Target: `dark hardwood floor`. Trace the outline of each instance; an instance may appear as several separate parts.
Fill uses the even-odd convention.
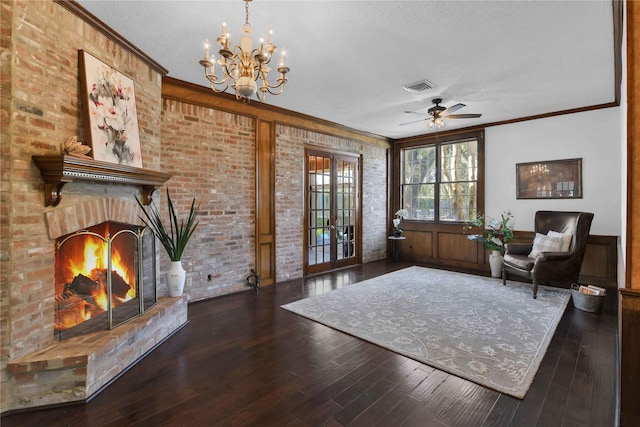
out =
[[[403,267],[409,264],[382,261],[197,303],[189,305],[190,323],[88,403],[11,415],[2,418],[2,426],[385,426],[613,426],[615,422],[615,355],[617,322],[615,314],[591,314],[575,309],[569,304],[527,396],[520,400],[461,379],[319,324],[280,308],[282,304],[344,286]]]

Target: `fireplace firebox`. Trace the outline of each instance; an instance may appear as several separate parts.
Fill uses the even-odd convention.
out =
[[[55,313],[54,330],[56,337],[60,340],[100,330],[111,329],[142,314],[157,302],[156,286],[155,239],[152,233],[145,227],[112,221],[108,221],[61,237],[56,240],[55,269]]]

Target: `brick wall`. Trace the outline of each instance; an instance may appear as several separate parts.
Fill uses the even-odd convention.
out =
[[[158,169],[160,165],[161,76],[136,56],[120,47],[60,5],[47,1],[30,1],[16,0],[1,2],[2,89],[1,130],[2,139],[1,154],[2,179],[0,187],[1,208],[0,246],[2,311],[1,378],[1,412],[14,406],[13,383],[6,369],[8,359],[16,359],[53,344],[54,242],[48,235],[44,214],[54,208],[44,208],[43,183],[38,170],[31,160],[31,155],[58,154],[62,143],[71,136],[78,135],[80,140],[86,140],[82,122],[78,49],[84,49],[134,79],[144,168]],[[104,197],[132,201],[136,187],[121,185],[71,183],[64,186],[61,204],[56,208],[62,208]]]
[[[11,165],[10,156],[10,136],[9,125],[12,85],[11,73],[12,67],[12,56],[8,55],[11,49],[13,34],[13,4],[2,1],[0,5],[0,361],[2,365],[0,373],[0,386],[4,391],[7,377],[5,367],[9,357],[10,349],[10,295],[9,285],[11,280],[10,246],[10,233],[11,203],[10,180]],[[0,411],[7,407],[3,396],[0,400]]]
[[[190,301],[199,300],[246,289],[245,278],[255,266],[255,209],[255,120],[250,118],[169,100],[164,100],[162,116],[162,170],[173,175],[167,184],[171,192],[171,197],[181,212],[185,212],[194,198],[200,203],[198,227],[184,254],[183,266],[187,272],[185,291],[189,294]],[[161,270],[168,268],[168,257],[161,255]]]
[[[188,278],[185,290],[193,301],[247,289],[245,279],[255,264],[255,121],[247,117],[171,100],[164,100],[162,122],[162,170],[174,176],[168,183],[174,201],[184,212],[194,197],[200,202],[200,225],[187,248],[183,262]],[[387,203],[386,180],[386,148],[357,141],[278,124],[276,130],[276,281],[282,281],[301,277],[303,268],[304,196],[304,145],[308,144],[363,155],[363,246],[363,263],[386,257]],[[166,260],[160,270],[166,269]]]
[[[379,146],[372,145],[349,139],[331,136],[307,130],[288,126],[278,125],[276,131],[276,236],[277,281],[302,277],[303,256],[302,243],[304,228],[304,145],[309,144],[324,148],[362,155],[362,179],[363,257],[363,262],[369,262],[386,257],[387,212],[386,169],[386,149]]]
[[[312,143],[312,140],[305,140],[305,136],[308,132],[282,125],[276,125],[276,132],[275,200],[276,206],[276,281],[302,277],[303,250],[302,246],[304,226],[304,142]],[[312,134],[311,137],[322,138],[321,134]]]
[[[363,216],[363,263],[386,258],[387,254],[387,236],[392,221],[388,218],[387,207],[389,203],[387,196],[388,181],[387,172],[387,151],[381,147],[370,145],[363,145],[363,154],[365,161],[363,165],[363,198],[362,202]]]

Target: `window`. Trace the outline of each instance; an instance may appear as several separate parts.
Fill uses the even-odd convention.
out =
[[[468,221],[476,216],[478,211],[479,137],[437,142],[419,146],[408,147],[401,150],[401,170],[400,174],[401,196],[400,205],[409,211],[409,219],[440,222]]]

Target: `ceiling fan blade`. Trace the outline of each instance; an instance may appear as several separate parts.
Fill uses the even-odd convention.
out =
[[[426,121],[424,120],[428,120],[428,118],[424,118],[424,119],[417,120],[400,124],[398,125],[401,126],[407,125],[411,124]]]
[[[419,115],[424,116],[428,116],[428,114],[427,113],[423,113],[412,111],[404,111],[404,113]]]
[[[446,114],[452,113],[459,110],[466,106],[465,104],[459,103],[458,103],[446,109],[444,112]]]
[[[475,114],[472,113],[468,114],[458,114],[446,115],[445,117],[448,119],[461,119],[478,118],[482,116],[482,114]]]

